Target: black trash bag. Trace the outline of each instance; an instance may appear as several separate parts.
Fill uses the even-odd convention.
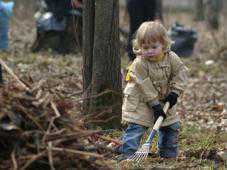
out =
[[[169,34],[171,38],[174,42],[174,43],[171,48],[171,50],[175,52],[175,53],[181,57],[187,57],[191,56],[193,52],[194,46],[197,40],[197,31],[194,29],[186,28],[182,25],[177,22],[171,27],[171,29],[169,32]]]
[[[76,1],[78,2],[73,4],[71,0],[41,0],[40,9],[36,12],[35,16],[36,20],[37,34],[36,38],[31,47],[32,52],[38,52],[44,50],[50,49],[60,54],[67,54],[72,52],[76,52],[75,44],[80,48],[82,44],[82,1]]]
[[[47,12],[45,13],[38,18],[36,22],[37,22],[37,32],[40,33],[46,32],[49,31],[64,31],[66,26],[66,21],[64,17],[62,20],[58,20],[51,12]]]
[[[36,14],[36,16],[37,28],[39,32],[48,31],[63,31],[66,27],[66,18],[72,15],[72,11],[74,10],[71,4],[71,0],[42,0],[40,5],[40,9]]]

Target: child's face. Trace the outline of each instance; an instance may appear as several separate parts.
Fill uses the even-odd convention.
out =
[[[143,52],[142,56],[145,57],[153,57],[158,56],[162,53],[163,49],[163,45],[159,42],[158,41],[154,43],[143,43],[142,46],[142,54]]]

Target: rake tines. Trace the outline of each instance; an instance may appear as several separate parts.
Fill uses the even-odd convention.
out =
[[[164,118],[161,116],[160,116],[155,123],[155,124],[146,141],[141,147],[141,148],[128,158],[127,161],[136,161],[138,163],[147,157],[149,152],[152,141],[153,140],[155,135],[157,131],[161,125]],[[169,102],[167,102],[164,107],[163,109],[165,113],[166,113],[170,105]]]
[[[138,163],[147,158],[150,148],[150,143],[147,143],[143,144],[141,148],[128,158],[127,161],[134,161]]]

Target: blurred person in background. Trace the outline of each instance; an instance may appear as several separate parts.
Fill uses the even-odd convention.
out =
[[[127,49],[127,53],[130,61],[133,61],[135,58],[136,57],[134,53],[133,54],[132,44],[132,40],[135,33],[141,24],[146,21],[151,21],[157,19],[163,20],[162,19],[161,1],[159,0],[127,0],[127,9],[129,16],[129,32]]]
[[[12,14],[13,10],[14,2],[12,1],[4,1],[0,0],[0,52],[3,52],[8,50],[8,37],[9,23],[9,19]],[[0,84],[4,83],[3,82],[2,71],[1,65],[0,64]]]
[[[0,1],[0,51],[7,51],[8,49],[8,37],[9,23],[9,19],[12,14],[13,6],[14,6],[14,2],[10,1],[5,2],[1,0]]]
[[[42,0],[40,5],[40,9],[35,14],[37,29],[37,36],[35,41],[32,46],[32,51],[37,52],[46,49],[45,45],[51,49],[60,54],[66,54],[72,51],[73,48],[70,46],[75,45],[71,42],[75,40],[77,45],[80,45],[82,40],[82,0]],[[53,37],[57,38],[55,42],[51,42],[51,38],[55,38]],[[78,37],[74,35],[77,33]]]

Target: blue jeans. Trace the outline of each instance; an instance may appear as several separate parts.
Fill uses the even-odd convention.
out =
[[[178,144],[179,138],[179,134],[180,124],[181,123],[177,122],[173,124],[172,124],[169,126],[163,127],[158,130],[158,152],[160,156],[160,157],[169,158],[176,158],[178,154],[179,148]]]
[[[177,122],[175,123],[165,127],[160,128],[158,131],[158,137],[159,135],[158,142],[158,153],[160,157],[170,158],[174,158],[177,157],[178,153],[178,140],[180,124],[181,123]],[[147,129],[146,127],[136,124],[130,123],[124,134],[122,138],[123,144],[123,145],[118,148],[118,152],[122,153],[123,154],[130,155],[137,151],[138,148],[140,144],[141,139]]]

